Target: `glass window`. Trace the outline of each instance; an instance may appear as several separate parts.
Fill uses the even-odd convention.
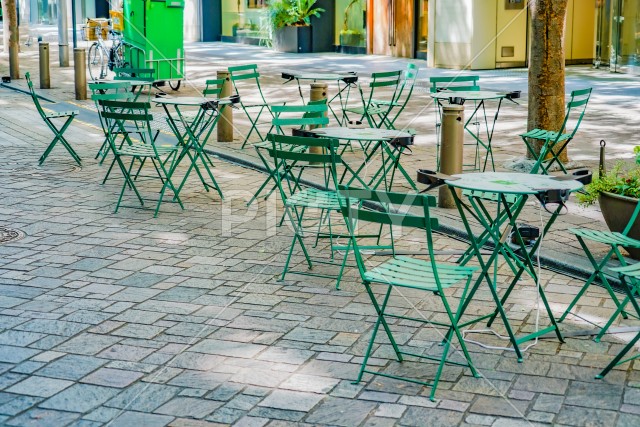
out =
[[[268,33],[268,27],[262,10],[266,5],[266,0],[222,0],[221,8],[222,16],[222,36],[245,37],[263,39]]]
[[[419,0],[418,18],[417,25],[418,29],[417,40],[417,57],[421,58],[426,59],[427,48],[428,44],[428,0]]]
[[[337,36],[336,44],[341,46],[360,47],[364,48],[366,45],[366,0],[336,0],[336,28]]]

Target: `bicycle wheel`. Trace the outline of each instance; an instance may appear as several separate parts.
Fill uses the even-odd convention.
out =
[[[169,81],[169,85],[173,91],[178,91],[181,85],[181,80],[176,80],[178,81]]]
[[[90,77],[94,80],[103,79],[106,77],[106,59],[102,50],[98,44],[95,43],[90,46],[88,54],[88,63],[89,73]]]

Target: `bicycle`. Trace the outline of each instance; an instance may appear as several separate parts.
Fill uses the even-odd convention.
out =
[[[124,48],[125,43],[122,39],[122,36],[110,28],[108,31],[109,37],[112,42],[110,47],[108,47],[102,35],[103,28],[99,26],[94,28],[97,40],[90,46],[88,54],[88,65],[90,77],[94,80],[106,79],[108,73],[116,68],[126,68],[129,64],[125,61]]]

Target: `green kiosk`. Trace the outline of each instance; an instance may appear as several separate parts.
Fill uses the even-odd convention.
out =
[[[155,72],[155,80],[159,83],[168,82],[173,90],[177,91],[184,76],[184,54],[183,31],[184,0],[124,0],[123,8],[125,24],[123,33],[127,57],[132,68],[148,69],[153,68]]]

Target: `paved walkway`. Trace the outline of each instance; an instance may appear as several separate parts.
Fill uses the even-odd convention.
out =
[[[518,364],[512,352],[469,347],[484,378],[476,379],[460,368],[446,368],[435,403],[428,400],[428,390],[419,386],[367,375],[360,384],[353,384],[374,320],[374,312],[353,269],[349,271],[339,292],[326,280],[290,276],[283,282],[277,281],[292,234],[288,227],[274,227],[282,211],[274,198],[247,210],[243,203],[265,176],[225,162],[217,162],[216,172],[226,196],[225,202],[202,190],[193,178],[183,194],[186,211],[167,203],[156,220],[149,211],[127,208],[111,213],[121,186],[117,178],[100,185],[105,169],[91,160],[102,139],[99,130],[77,123],[67,134],[85,162],[77,169],[59,146],[42,168],[35,165],[50,136],[26,96],[0,88],[0,146],[4,159],[0,164],[0,225],[27,234],[23,239],[0,245],[0,423],[15,426],[211,426],[231,424],[246,426],[325,425],[352,426],[424,426],[473,425],[496,426],[565,425],[636,426],[640,424],[640,376],[637,362],[617,368],[604,381],[592,378],[619,350],[630,334],[613,335],[596,344],[585,336],[569,337],[563,345],[553,338],[541,340],[525,354],[525,363]],[[600,289],[593,289],[562,326],[567,334],[593,328],[583,319],[603,324],[613,306]],[[523,280],[506,307],[519,333],[536,330],[535,283]],[[409,361],[400,364],[390,359],[390,345],[383,338],[375,343],[373,363],[376,369],[431,378],[434,365]],[[439,333],[434,329],[396,321],[400,339],[416,353],[438,353]],[[559,315],[582,282],[543,269],[540,280]],[[443,314],[432,295],[395,294],[389,303],[394,311],[437,318]],[[461,251],[467,245],[441,235],[437,241],[438,250]],[[486,313],[490,308],[488,290],[483,289],[472,306],[473,313]],[[500,347],[504,342],[482,334],[481,341]],[[498,282],[505,283],[510,271],[501,265]],[[142,184],[145,196],[154,197],[154,188]],[[405,244],[414,249],[414,236],[406,236]]]

